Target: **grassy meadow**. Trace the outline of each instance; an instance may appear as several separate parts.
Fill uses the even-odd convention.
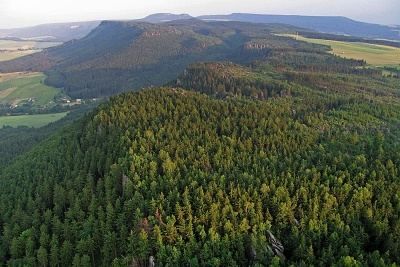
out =
[[[56,95],[61,91],[59,89],[45,85],[43,82],[46,76],[42,73],[11,73],[7,74],[0,74],[0,104],[7,105],[19,105],[24,103],[30,98],[36,100],[34,104],[36,106],[40,106],[45,105],[52,101],[53,101],[55,95]]]
[[[55,96],[60,93],[60,89],[45,85],[43,82],[46,77],[43,73],[37,72],[17,72],[13,73],[0,73],[0,105],[7,107],[12,105],[16,106],[16,105],[20,106],[26,103],[30,98],[35,100],[29,104],[35,109],[41,106],[49,105],[53,101]],[[31,115],[9,116],[0,116],[0,128],[6,125],[13,127],[24,126],[38,128],[46,125],[52,122],[54,122],[66,116],[67,112],[62,113]]]
[[[32,54],[37,52],[39,51],[31,50],[25,50],[23,51],[14,51],[6,53],[0,53],[0,62],[10,60],[21,57]]]
[[[389,66],[393,67],[395,66],[400,67],[400,49],[398,48],[388,46],[371,44],[367,43],[353,42],[343,42],[339,41],[318,39],[306,38],[301,36],[291,35],[284,35],[295,38],[299,40],[306,41],[312,43],[327,45],[331,47],[332,49],[331,53],[346,58],[362,59],[366,61],[370,65],[377,67],[378,66]]]
[[[61,44],[60,42],[48,42],[26,41],[22,41],[4,40],[0,40],[0,62],[9,60],[13,59],[38,52],[45,48],[55,46]]]
[[[32,115],[10,116],[0,116],[0,128],[7,125],[12,127],[25,126],[37,128],[44,126],[52,122],[54,122],[66,116],[68,112],[62,112],[64,113],[48,114]]]

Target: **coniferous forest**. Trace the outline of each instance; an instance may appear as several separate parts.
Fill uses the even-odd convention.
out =
[[[381,71],[366,68],[364,61],[345,59],[326,53],[329,48],[320,46],[311,47],[299,42],[290,48],[261,51],[248,42],[246,54],[236,54],[237,59],[252,54],[249,62],[205,62],[191,64],[174,79],[163,87],[149,87],[136,92],[126,92],[114,96],[83,117],[65,126],[3,168],[0,175],[0,266],[148,266],[151,261],[157,266],[400,266],[400,81],[398,77],[383,77]]]

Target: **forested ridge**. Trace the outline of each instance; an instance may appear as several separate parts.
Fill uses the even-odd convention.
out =
[[[68,95],[74,98],[95,98],[112,95],[120,92],[136,90],[153,85],[160,86],[172,80],[190,64],[199,61],[231,61],[241,64],[250,62],[261,56],[267,55],[275,51],[285,51],[299,49],[323,52],[330,48],[324,46],[316,45],[275,35],[274,32],[294,34],[301,29],[286,25],[271,25],[240,22],[205,22],[195,19],[166,22],[162,24],[154,24],[138,21],[104,21],[84,38],[67,42],[60,46],[50,48],[35,54],[2,63],[0,67],[0,72],[31,71],[43,71],[47,74],[46,84],[57,87],[62,87]]]
[[[366,62],[342,59],[324,53],[327,47],[288,47],[268,51],[252,47],[246,51],[257,54],[257,58],[246,65],[229,62],[194,63],[165,87],[154,87],[112,97],[89,114],[53,135],[5,168],[0,177],[0,266],[147,266],[150,258],[158,266],[398,266],[400,262],[400,209],[399,78],[384,77],[363,67]]]
[[[74,96],[108,95],[127,90],[126,84],[136,85],[169,83],[162,87],[152,87],[113,96],[88,114],[68,125],[62,122],[41,130],[4,128],[0,130],[8,139],[2,139],[0,153],[6,154],[0,163],[0,266],[148,266],[150,260],[160,266],[400,266],[400,100],[400,80],[398,75],[382,76],[382,70],[368,69],[364,60],[345,59],[326,53],[330,48],[270,34],[283,26],[275,25],[264,26],[234,22],[208,23],[192,20],[157,25],[140,22],[104,22],[85,39],[65,44],[63,49],[48,50],[37,56],[49,64],[49,82],[66,86],[66,92]],[[146,54],[141,65],[136,61],[133,49]],[[69,57],[72,47],[87,57]],[[87,47],[94,40],[105,45],[92,50]],[[139,43],[152,45],[156,53],[147,52]],[[108,38],[110,34],[116,37],[118,50]],[[129,28],[130,36],[122,35]],[[20,145],[10,153],[15,144]],[[157,39],[163,44],[151,42]]]

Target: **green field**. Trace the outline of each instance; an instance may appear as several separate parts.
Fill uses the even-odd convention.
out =
[[[0,54],[0,62],[9,60],[13,59],[38,52],[45,48],[55,46],[61,44],[60,42],[47,42],[25,41],[20,41],[4,40],[0,40]]]
[[[20,105],[25,103],[30,99],[36,99],[32,106],[41,106],[49,104],[60,91],[59,89],[45,85],[43,82],[46,77],[43,73],[11,73],[9,74],[0,74],[0,104],[7,105]]]
[[[362,59],[366,61],[368,65],[379,66],[399,66],[400,62],[400,49],[393,47],[366,43],[354,42],[345,42],[329,40],[306,38],[301,36],[291,35],[284,35],[294,38],[312,43],[327,45],[331,47],[332,49],[331,53],[346,58]]]
[[[0,116],[0,128],[6,125],[13,127],[24,126],[33,127],[38,128],[46,125],[52,122],[54,122],[66,116],[68,112],[62,112],[64,113],[48,114],[32,115],[10,116]]]

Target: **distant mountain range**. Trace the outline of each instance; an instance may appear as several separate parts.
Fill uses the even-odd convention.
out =
[[[163,13],[156,13],[139,20],[153,23],[159,23],[177,20],[179,20],[191,19],[195,17],[193,17],[187,14],[181,14]]]
[[[345,17],[333,16],[309,16],[287,15],[269,15],[253,14],[235,13],[228,15],[210,15],[197,17],[198,19],[207,20],[225,20],[242,21],[258,23],[272,23],[287,24],[326,33],[372,38],[383,39],[396,40],[400,41],[400,26],[387,26],[362,22],[356,21]]]
[[[101,21],[89,21],[85,22],[58,23],[45,24],[29,27],[10,29],[0,29],[0,38],[9,38],[11,37],[26,40],[50,41],[65,42],[74,39],[79,39],[87,35],[91,30],[95,28],[99,25]]]
[[[181,20],[185,20],[193,18],[206,21],[237,21],[259,23],[264,23],[285,24],[326,33],[378,39],[386,39],[400,41],[400,26],[387,26],[356,21],[345,17],[325,16],[309,16],[287,15],[270,15],[254,14],[236,13],[228,15],[207,15],[195,17],[186,14],[156,13],[139,20],[152,23],[164,23],[170,21]],[[9,38],[11,37],[25,39],[33,39],[47,41],[61,41],[63,42],[84,37],[100,24],[100,21],[93,21],[89,22],[81,22],[65,23],[45,24],[31,27],[12,29],[0,29],[0,38]]]

